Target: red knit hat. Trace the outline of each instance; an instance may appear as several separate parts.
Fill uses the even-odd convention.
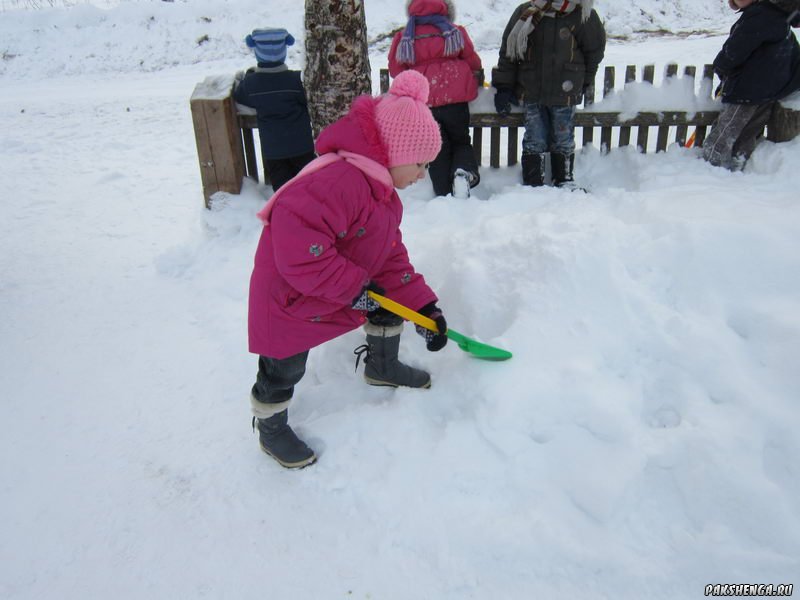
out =
[[[430,162],[435,159],[441,149],[441,139],[439,127],[426,104],[429,92],[429,84],[426,78],[417,71],[407,70],[398,75],[394,80],[388,93],[380,97],[375,108],[375,118],[381,139],[387,151],[389,167]]]

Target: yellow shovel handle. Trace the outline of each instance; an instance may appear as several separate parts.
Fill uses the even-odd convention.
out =
[[[435,321],[388,298],[369,290],[367,290],[368,295],[383,307],[391,312],[434,332],[438,333],[438,328]]]

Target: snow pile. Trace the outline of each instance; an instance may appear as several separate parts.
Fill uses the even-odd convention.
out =
[[[675,0],[668,2],[657,0],[638,0],[634,2],[621,2],[617,0],[597,0],[594,6],[604,22],[608,34],[613,37],[627,37],[643,31],[671,34],[684,34],[710,32],[726,32],[735,19],[735,13],[728,8],[727,0],[715,0],[704,2],[693,0]],[[497,48],[503,31],[513,11],[521,2],[517,0],[495,0],[489,3],[470,3],[463,1],[454,3],[457,11],[457,22],[465,26],[478,49]],[[390,0],[385,3],[394,9],[372,8],[371,2],[366,4],[368,25],[371,35],[376,27],[379,31],[396,29],[405,26],[404,0]],[[381,22],[381,14],[386,20],[385,24]]]
[[[720,104],[711,98],[709,89],[702,90],[698,94],[695,89],[696,83],[695,78],[683,77],[673,77],[663,81],[661,85],[656,86],[648,82],[632,82],[626,85],[623,90],[612,90],[609,95],[586,108],[587,112],[620,112],[620,120],[634,119],[638,112],[648,111],[653,112],[681,109],[690,114],[700,111],[719,110]]]
[[[20,78],[36,78],[85,73],[105,73],[138,71],[151,72],[174,66],[226,59],[236,59],[251,62],[252,53],[244,44],[244,37],[255,27],[274,18],[273,14],[282,14],[281,24],[293,31],[301,31],[303,26],[302,5],[293,0],[271,0],[267,6],[262,2],[247,0],[243,2],[127,2],[109,9],[84,4],[65,9],[49,9],[0,13],[0,74]],[[287,61],[299,61],[302,51],[302,45],[289,48]]]
[[[289,48],[287,62],[297,67],[303,65],[303,3],[296,0],[271,0],[267,3],[255,0],[171,2],[140,0],[120,3],[112,7],[77,4],[68,8],[45,8],[34,11],[0,11],[0,75],[16,78],[36,78],[79,74],[141,71],[150,72],[177,65],[188,65],[217,60],[237,60],[252,63],[252,54],[243,43],[244,36],[256,27],[280,26],[292,31],[299,43]],[[641,0],[636,3],[596,2],[598,11],[604,18],[610,35],[625,36],[640,30],[670,30],[676,33],[703,30],[718,32],[726,31],[735,16],[722,0],[710,4],[687,0],[665,3],[659,0]],[[515,0],[498,0],[491,3],[457,4],[458,22],[466,26],[479,52],[496,52],[505,23],[519,2]],[[368,32],[378,51],[386,51],[390,40],[386,34],[405,25],[405,0],[387,0],[378,4],[366,3]]]
[[[701,111],[719,110],[721,103],[711,98],[710,92],[711,84],[707,81],[698,82],[696,79],[682,76],[663,79],[658,85],[641,81],[628,83],[609,92],[607,96],[590,105],[580,107],[584,112],[619,112],[621,120],[633,119],[640,112],[652,112],[681,110],[691,114]],[[469,104],[471,113],[495,113],[494,100],[495,88],[481,88],[478,97]],[[524,113],[524,104],[512,105],[512,112]],[[597,83],[601,83],[601,78],[597,77]]]

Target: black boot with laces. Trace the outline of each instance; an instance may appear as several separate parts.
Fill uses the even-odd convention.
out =
[[[365,353],[364,360],[365,365],[364,378],[369,385],[395,387],[428,388],[432,385],[429,373],[420,369],[416,369],[401,362],[398,357],[401,326],[395,328],[385,327],[370,327],[366,336],[367,344],[358,347],[354,352],[358,357],[356,364],[357,369],[359,360]],[[376,334],[368,333],[373,330]]]

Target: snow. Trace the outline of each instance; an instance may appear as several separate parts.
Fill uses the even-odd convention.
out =
[[[0,21],[0,75],[17,78],[139,71],[152,72],[180,65],[194,65],[237,58],[248,64],[252,53],[243,43],[244,36],[256,27],[275,22],[275,15],[280,15],[280,24],[296,37],[297,43],[288,49],[287,63],[302,66],[304,33],[302,3],[297,0],[271,0],[266,4],[261,0],[181,0],[170,2],[155,0],[102,1],[94,4],[76,4],[70,8],[47,8],[40,10],[2,10]],[[641,0],[635,3],[599,2],[595,3],[611,36],[629,36],[641,31],[670,31],[684,35],[723,32],[735,21],[735,14],[727,8],[726,0],[699,3],[695,0],[676,0],[666,3],[655,0]],[[498,38],[519,0],[494,0],[488,3],[456,3],[458,22],[465,25],[479,51],[490,51],[493,61],[499,44]],[[405,0],[385,0],[365,3],[369,39],[376,41],[375,65],[385,65],[392,31],[405,25]],[[66,0],[51,0],[49,4],[62,5]]]
[[[609,95],[587,108],[587,112],[620,112],[620,120],[634,119],[639,111],[654,111],[675,110],[676,106],[690,113],[707,110],[719,110],[720,104],[716,102],[707,94],[698,95],[695,90],[696,82],[695,78],[677,76],[665,80],[658,86],[645,81],[631,82],[626,85],[623,90],[611,90]]]
[[[301,2],[271,0],[269,9],[253,3],[139,2],[0,13],[0,60],[0,178],[4,183],[0,221],[0,385],[5,424],[0,441],[0,587],[1,598],[382,598],[698,598],[710,583],[800,583],[800,414],[800,309],[800,141],[760,145],[743,173],[730,173],[699,161],[699,150],[674,147],[658,155],[584,147],[577,157],[576,179],[592,193],[523,189],[517,168],[485,169],[471,199],[434,198],[428,181],[404,191],[404,237],[414,262],[441,297],[441,305],[454,329],[515,353],[510,362],[480,362],[452,346],[430,354],[409,325],[402,340],[402,358],[433,373],[429,391],[371,389],[354,371],[353,349],[364,341],[358,330],[314,349],[291,410],[291,422],[321,458],[311,469],[286,471],[260,452],[250,426],[248,394],[257,363],[246,351],[247,285],[260,226],[254,215],[272,192],[248,181],[240,195],[219,195],[211,211],[204,210],[189,104],[196,83],[229,75],[252,64],[240,40],[277,8],[290,29],[302,28]],[[616,32],[645,25],[680,32],[714,27],[715,35],[611,40],[606,64],[658,64],[668,63],[699,64],[714,58],[735,15],[702,3],[641,1],[633,8],[596,3]],[[500,0],[460,12],[474,24],[485,66],[491,68],[500,31],[514,2]],[[367,4],[371,36],[401,23],[402,0]],[[221,41],[188,48],[183,42],[206,33]],[[386,59],[379,43],[371,58],[375,75]],[[303,59],[301,42],[289,53],[296,66]],[[627,108],[642,111],[645,100],[633,100]]]
[[[781,104],[785,107],[794,110],[800,110],[800,92],[796,92],[781,100]]]
[[[234,74],[220,75],[207,77],[201,82],[197,84],[190,97],[191,100],[223,100],[229,95],[234,84]],[[251,114],[255,113],[254,109],[246,110],[250,107],[242,107],[244,112]]]

